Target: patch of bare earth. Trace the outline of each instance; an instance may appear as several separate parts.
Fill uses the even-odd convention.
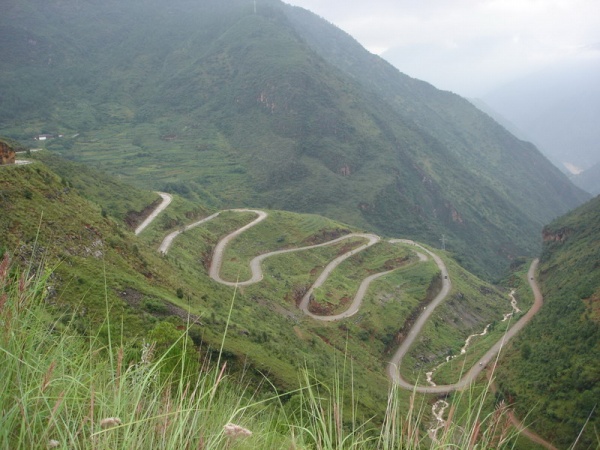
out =
[[[331,241],[340,237],[351,233],[351,231],[347,229],[336,228],[332,230],[321,230],[320,232],[308,237],[302,242],[302,246],[315,245]]]

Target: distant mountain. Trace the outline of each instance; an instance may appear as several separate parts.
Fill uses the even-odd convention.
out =
[[[564,170],[572,173],[587,169],[600,162],[600,130],[597,124],[600,118],[600,50],[595,49],[596,58],[580,60],[565,66],[549,68],[514,81],[484,96],[483,100],[520,129],[554,162]],[[586,49],[590,52],[594,49]]]
[[[590,168],[576,175],[571,176],[572,181],[578,186],[582,189],[594,195],[600,195],[600,162]]]
[[[166,189],[222,207],[249,205],[318,213],[389,235],[411,237],[439,246],[443,235],[446,245],[470,270],[492,279],[500,276],[517,254],[534,255],[539,249],[539,231],[543,224],[588,199],[585,193],[576,188],[531,145],[519,140],[463,99],[400,73],[384,60],[367,52],[351,37],[309,12],[274,0],[258,0],[256,14],[251,2],[236,0],[183,0],[75,1],[9,0],[0,19],[0,60],[0,132],[22,140],[43,133],[60,133],[66,136],[46,142],[46,147],[69,158],[80,160],[148,188]]]
[[[535,417],[534,428],[542,432],[561,448],[567,448],[575,441],[579,432],[584,430],[577,448],[595,448],[600,419],[597,408],[600,403],[600,367],[598,360],[600,348],[600,196],[549,225],[543,230],[544,248],[541,259],[540,278],[545,305],[517,340],[502,363],[498,377],[507,398],[514,399],[521,414]],[[589,416],[590,422],[583,428]]]

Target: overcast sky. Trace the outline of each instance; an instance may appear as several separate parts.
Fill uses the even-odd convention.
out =
[[[321,16],[350,34],[371,52],[379,54],[408,75],[428,81],[437,87],[472,97],[479,96],[508,81],[546,66],[581,59],[600,59],[600,0],[335,0],[283,0],[287,3],[303,7]]]

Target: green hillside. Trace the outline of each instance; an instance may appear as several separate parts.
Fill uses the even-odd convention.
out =
[[[524,331],[503,360],[499,374],[499,380],[505,396],[515,401],[519,413],[529,413],[535,417],[534,427],[558,445],[565,447],[573,443],[578,434],[582,432],[577,448],[596,448],[600,419],[597,408],[600,404],[600,366],[597,359],[600,354],[600,196],[551,223],[543,230],[544,246],[541,260],[540,277],[545,304],[540,313]]]
[[[412,407],[405,411],[397,390],[390,390],[384,423],[357,416],[353,401],[347,409],[341,400],[346,390],[353,390],[354,381],[339,373],[331,384],[323,382],[306,370],[299,372],[300,389],[279,395],[271,386],[257,390],[247,383],[247,372],[238,379],[225,372],[219,352],[217,363],[198,353],[189,336],[189,326],[180,331],[165,321],[155,328],[141,348],[112,334],[112,340],[98,334],[82,335],[69,323],[47,316],[47,274],[27,275],[5,252],[0,263],[0,304],[3,325],[0,334],[0,363],[2,367],[0,406],[3,414],[0,424],[0,447],[5,448],[140,449],[159,448],[166,449],[201,448],[206,450],[308,448],[330,449],[347,448],[371,450],[376,448],[441,449],[453,445],[464,448],[475,443],[483,448],[513,449],[519,435],[506,429],[505,407],[490,414],[483,413],[486,394],[468,394],[463,403],[468,403],[464,417],[457,418],[442,430],[439,424],[436,442],[420,430],[431,427],[421,413]]]
[[[46,148],[105,171],[143,188],[167,190],[220,209],[249,206],[316,213],[390,236],[412,237],[438,247],[443,234],[448,248],[466,268],[488,279],[499,279],[513,258],[539,252],[539,231],[544,224],[587,198],[529,144],[519,141],[463,99],[406,76],[360,47],[356,42],[318,17],[275,0],[258,1],[256,15],[250,2],[237,0],[195,2],[179,0],[167,3],[154,0],[118,2],[9,0],[0,19],[0,36],[5,44],[0,49],[0,132],[38,146],[30,138],[41,133],[65,135],[45,142]]]
[[[158,202],[156,196],[44,152],[32,154],[32,165],[0,167],[0,253],[8,253],[13,261],[33,274],[49,273],[45,303],[49,317],[58,318],[84,336],[97,333],[101,339],[108,339],[109,333],[140,351],[144,340],[183,327],[191,319],[189,336],[207,357],[223,345],[223,356],[232,375],[243,371],[248,382],[261,384],[266,376],[279,389],[291,391],[299,386],[298,371],[305,367],[322,381],[350,375],[357,392],[346,395],[355,402],[357,415],[382,419],[390,385],[385,372],[399,332],[439,289],[439,270],[431,260],[421,262],[411,245],[381,241],[344,261],[316,293],[310,309],[329,314],[344,310],[365,276],[384,271],[394,271],[372,284],[357,314],[348,319],[329,323],[308,318],[297,306],[300,297],[330,261],[364,244],[364,238],[356,237],[327,246],[274,256],[264,261],[264,280],[238,289],[220,284],[209,277],[208,270],[216,243],[226,235],[257,218],[252,212],[222,211],[216,219],[178,235],[165,257],[157,251],[164,236],[215,211],[176,197],[170,206],[138,237],[131,232]],[[249,260],[268,251],[299,248],[322,243],[358,230],[319,216],[268,210],[268,218],[235,239],[225,251],[221,273],[225,280],[243,281],[249,277]],[[434,329],[420,345],[429,347],[427,359],[433,362],[461,346],[467,336],[491,323],[510,310],[506,293],[468,274],[443,253],[451,277],[458,279],[451,295],[472,312],[464,323],[443,308],[433,317]],[[418,396],[423,403],[424,433],[430,416],[429,398]],[[402,411],[406,411],[411,391],[398,391]],[[462,369],[457,366],[447,368],[446,379],[457,380]],[[424,369],[418,362],[406,365],[415,374]]]
[[[44,270],[52,271],[48,288],[51,293],[49,303],[57,314],[78,311],[74,320],[80,324],[82,331],[98,326],[107,308],[114,309],[115,315],[123,318],[128,325],[122,330],[127,338],[148,332],[156,321],[151,316],[129,306],[123,301],[122,293],[130,288],[134,288],[150,298],[158,297],[170,301],[176,301],[175,291],[179,283],[173,270],[167,268],[156,252],[134,241],[131,230],[123,224],[124,211],[140,211],[157,199],[155,194],[139,190],[91,172],[82,167],[39,154],[40,159],[60,166],[61,176],[40,161],[24,166],[3,166],[0,171],[0,251],[7,252],[24,267],[35,273]],[[206,210],[186,204],[187,213],[202,214]],[[77,187],[85,179],[86,188],[80,191]]]

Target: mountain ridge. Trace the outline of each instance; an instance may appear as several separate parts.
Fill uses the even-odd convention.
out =
[[[589,192],[593,195],[600,195],[600,162],[582,172],[576,175],[572,175],[571,178],[574,183],[581,188]]]
[[[560,65],[553,65],[523,77],[519,78],[484,95],[483,99],[497,111],[527,133],[530,139],[562,170],[571,172],[570,167],[574,167],[579,170],[585,170],[600,162],[598,140],[599,136],[595,125],[600,113],[598,106],[600,91],[596,80],[600,74],[600,59],[598,53],[591,53],[589,48],[574,54],[571,60],[564,62]]]
[[[36,5],[35,0],[14,7],[25,34],[39,26],[46,34],[28,36],[17,60],[42,45],[52,50],[52,62],[15,65],[0,70],[0,91],[11,90],[24,98],[6,102],[0,113],[4,133],[21,138],[50,127],[66,129],[80,137],[47,143],[47,148],[121,176],[144,187],[184,193],[192,198],[210,198],[218,208],[252,205],[323,214],[389,235],[401,234],[434,244],[445,234],[447,245],[469,268],[489,278],[500,278],[512,259],[522,254],[534,255],[539,247],[539,230],[548,220],[587,199],[529,145],[517,140],[461,98],[399,73],[384,61],[370,54],[347,36],[316,16],[273,0],[257,3],[257,15],[244,1],[198,4],[182,1],[166,6],[146,0],[125,5],[80,3],[77,10],[67,11],[69,3],[51,2],[30,16],[25,5]],[[78,15],[94,17],[94,23],[80,42],[61,45],[64,30],[52,26],[65,15],[72,21],[66,24],[76,36],[85,22]],[[52,100],[52,107],[30,107],[26,97],[44,90],[43,102]],[[42,110],[40,116],[17,129],[13,119],[21,109],[23,118]],[[88,46],[93,58],[82,56],[78,47]],[[135,10],[141,5],[149,6],[136,16]],[[0,33],[8,33],[5,18]],[[101,27],[110,18],[106,31]]]

